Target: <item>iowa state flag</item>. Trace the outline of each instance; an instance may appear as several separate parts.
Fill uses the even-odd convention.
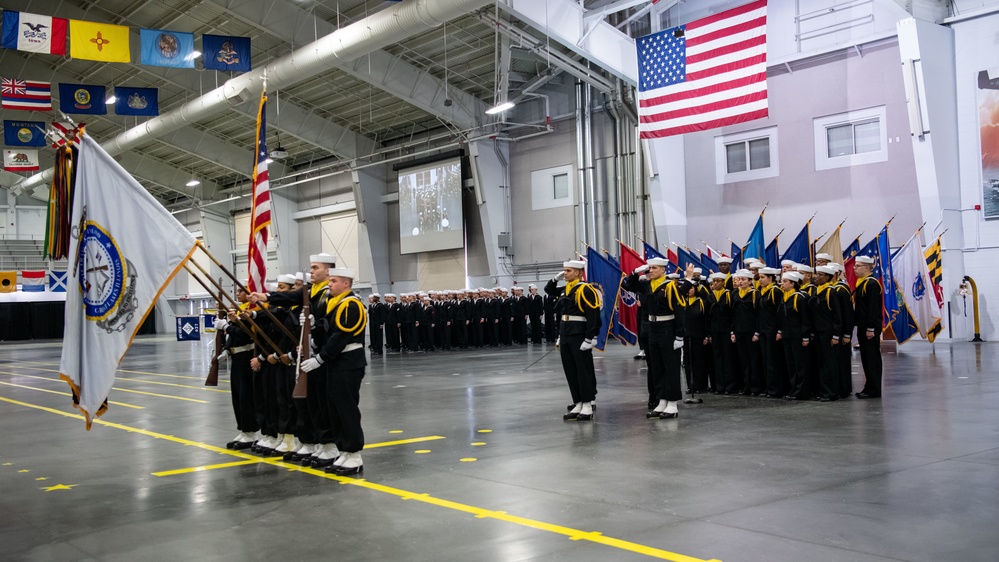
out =
[[[2,44],[3,48],[38,53],[65,55],[66,51],[66,41],[68,20],[60,18],[29,13],[3,10]]]
[[[251,70],[250,37],[239,37],[212,35],[202,35],[202,46],[204,67],[211,70],[245,72]]]

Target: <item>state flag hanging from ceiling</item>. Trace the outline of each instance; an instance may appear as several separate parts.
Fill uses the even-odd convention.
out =
[[[239,37],[212,35],[202,35],[203,60],[205,69],[224,71],[246,72],[251,70],[250,45],[250,37]]]
[[[103,115],[107,113],[106,100],[106,86],[77,84],[59,84],[60,111],[69,114],[94,114]]]
[[[52,109],[51,102],[51,84],[47,82],[2,78],[0,82],[0,90],[2,90],[2,109],[33,111],[48,111]]]
[[[3,167],[4,171],[17,172],[36,171],[40,169],[37,149],[21,149],[4,149],[4,163]]]
[[[20,50],[29,52],[65,55],[66,51],[67,19],[22,12],[3,10],[2,44],[3,48]]]
[[[45,133],[45,122],[41,121],[4,120],[4,142],[6,146],[13,147],[44,147],[46,144]]]
[[[154,88],[115,87],[114,94],[116,99],[115,106],[115,114],[120,115],[143,116],[154,116],[158,115],[158,90]]]
[[[141,64],[177,68],[195,68],[194,41],[193,33],[180,32],[165,30],[140,29],[140,35],[141,55],[140,60]]]
[[[766,0],[753,2],[657,33],[639,38],[636,43],[638,53],[640,138],[657,138],[710,129],[759,119],[768,116],[768,104],[766,74]]]
[[[70,34],[70,53],[72,58],[108,62],[130,62],[129,27],[104,23],[76,20],[69,20]]]

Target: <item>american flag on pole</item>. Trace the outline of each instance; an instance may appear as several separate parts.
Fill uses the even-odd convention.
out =
[[[759,0],[699,20],[637,39],[639,75],[640,138],[657,138],[721,127],[762,118],[768,115],[766,72],[766,0]]]
[[[257,120],[256,161],[253,173],[253,194],[251,216],[251,230],[248,253],[249,291],[254,292],[265,292],[268,228],[271,222],[271,203],[270,203],[266,141],[266,93],[262,91]]]

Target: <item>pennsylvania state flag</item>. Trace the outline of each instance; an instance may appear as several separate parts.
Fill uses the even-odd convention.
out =
[[[250,47],[250,38],[212,35],[202,35],[202,45],[204,65],[205,69],[225,71],[247,72],[251,70]]]
[[[140,29],[141,56],[140,62],[145,65],[160,66],[176,68],[195,68],[194,41],[194,35],[191,33],[161,30]]]
[[[130,62],[129,27],[110,24],[77,20],[70,20],[70,54],[72,58],[108,62]]]
[[[115,87],[115,114],[120,115],[143,116],[154,116],[158,115],[158,90],[154,88]]]

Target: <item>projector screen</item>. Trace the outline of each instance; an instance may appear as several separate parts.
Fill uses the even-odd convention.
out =
[[[461,248],[464,244],[462,205],[462,179],[460,157],[399,170],[400,245],[402,254]]]

